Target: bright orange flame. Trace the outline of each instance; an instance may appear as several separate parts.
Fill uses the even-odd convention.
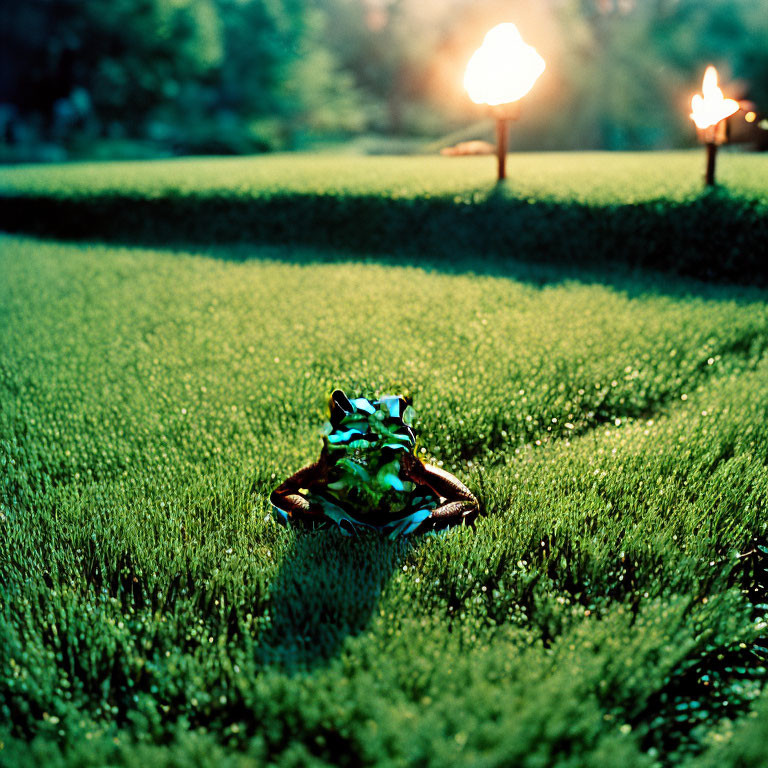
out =
[[[714,126],[739,110],[739,103],[732,99],[724,98],[723,92],[718,86],[718,77],[717,70],[712,66],[708,66],[705,72],[702,89],[702,95],[698,94],[694,95],[691,103],[692,111],[690,116],[700,130]]]
[[[477,49],[468,63],[464,78],[464,85],[474,103],[494,106],[510,103],[518,100],[528,93],[545,68],[544,60],[533,47],[525,43],[515,25],[511,23],[504,23],[496,26],[487,33],[481,47]]]

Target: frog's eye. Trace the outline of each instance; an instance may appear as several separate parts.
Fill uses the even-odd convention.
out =
[[[353,406],[343,391],[339,389],[335,389],[331,395],[330,402],[330,409],[331,423],[337,426],[346,414],[353,412]]]
[[[405,421],[406,415],[413,417],[414,411],[412,407],[412,397],[408,396],[398,395],[399,411],[399,417]]]
[[[401,419],[409,403],[407,399],[400,395],[385,395],[380,398],[378,402],[379,408],[384,412],[387,417],[397,419]]]

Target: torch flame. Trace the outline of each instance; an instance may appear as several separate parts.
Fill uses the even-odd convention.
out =
[[[718,86],[718,74],[714,66],[708,66],[704,76],[702,90],[703,95],[697,94],[693,96],[691,104],[692,108],[691,117],[699,129],[703,130],[716,125],[721,121],[738,111],[739,105],[737,101],[725,98],[722,91]]]
[[[464,79],[464,85],[474,103],[494,106],[510,103],[518,100],[528,93],[545,68],[544,60],[533,47],[525,43],[515,25],[511,23],[503,23],[494,27],[486,34],[483,44],[475,52],[468,63]]]

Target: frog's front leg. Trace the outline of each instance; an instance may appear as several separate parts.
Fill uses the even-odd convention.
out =
[[[322,511],[316,504],[311,503],[305,494],[313,487],[323,486],[327,481],[327,460],[324,452],[318,461],[301,469],[274,489],[270,497],[270,501],[279,514],[280,519],[284,522],[298,522],[308,525],[324,522],[324,517]]]
[[[464,522],[472,524],[480,512],[479,502],[467,487],[453,475],[438,467],[424,464],[411,454],[405,454],[403,458],[403,469],[408,479],[431,489],[440,499],[440,505],[431,512],[429,518],[425,519],[415,532],[420,533],[431,530],[436,530]]]

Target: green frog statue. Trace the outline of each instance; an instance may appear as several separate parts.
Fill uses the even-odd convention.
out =
[[[319,460],[299,470],[273,491],[271,501],[278,521],[312,527],[335,525],[345,534],[352,535],[362,530],[375,530],[391,538],[434,531],[465,522],[471,525],[479,513],[479,504],[473,494],[454,476],[437,467],[423,464],[415,455],[416,438],[412,427],[414,411],[409,401],[402,396],[387,395],[373,401],[362,397],[350,399],[340,390],[334,390],[330,400],[330,420],[324,427],[324,443]]]

